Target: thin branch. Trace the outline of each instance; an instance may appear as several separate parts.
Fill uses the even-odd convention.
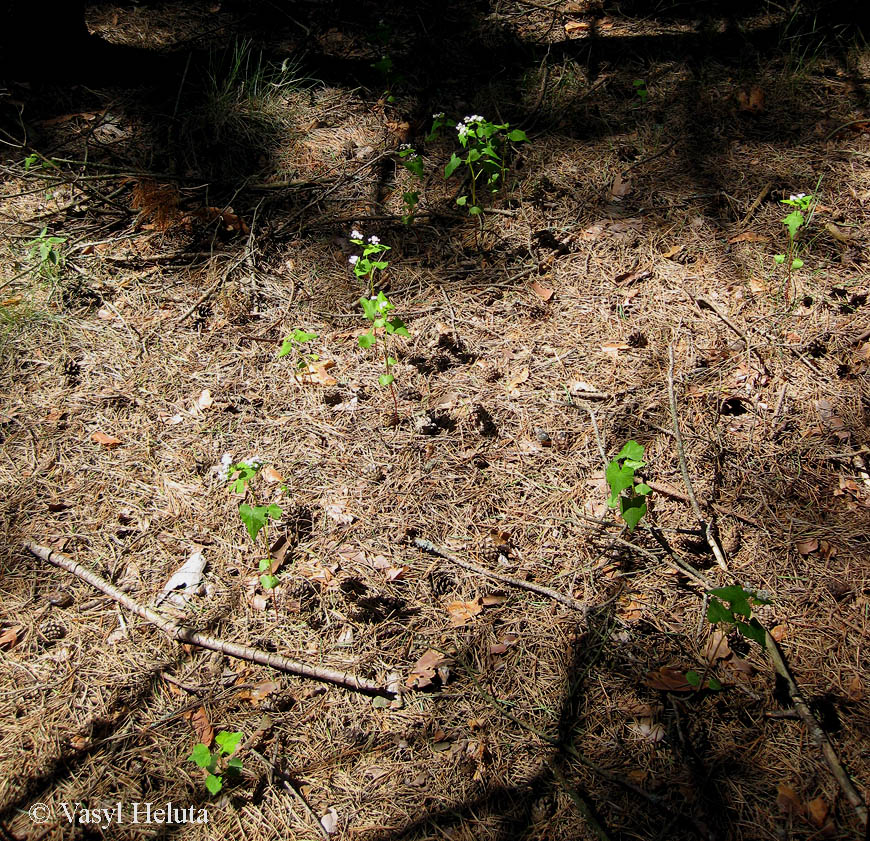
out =
[[[431,541],[420,538],[413,538],[413,544],[422,550],[437,556],[465,569],[519,589],[524,589],[549,598],[581,613],[584,617],[588,614],[589,608],[585,603],[564,594],[551,588],[508,576],[485,568],[469,561],[462,560],[436,547]]]
[[[671,345],[669,352],[668,391],[671,415],[680,467],[689,500],[696,517],[704,531],[707,542],[711,549],[718,564],[723,570],[728,571],[728,567],[722,550],[713,533],[710,523],[703,517],[689,476],[679,423],[674,383],[674,359],[673,348]]]
[[[248,661],[271,667],[284,672],[368,693],[394,697],[395,692],[375,682],[350,673],[301,663],[282,656],[200,633],[139,604],[122,591],[92,571],[68,557],[32,542],[26,542],[23,547],[39,558],[77,576],[105,594],[141,618],[156,626],[172,639]]]
[[[831,742],[811,711],[778,645],[769,632],[765,630],[765,648],[773,663],[777,673],[785,682],[796,712],[813,740],[821,751],[834,777],[855,811],[860,821],[864,826],[868,826],[868,810],[863,798],[855,787],[850,776],[841,763]]]

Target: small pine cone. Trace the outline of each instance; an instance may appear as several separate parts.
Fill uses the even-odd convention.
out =
[[[282,712],[291,708],[296,702],[296,698],[293,692],[287,688],[279,688],[267,695],[260,703],[260,708],[265,712]]]
[[[48,617],[37,626],[37,634],[41,642],[47,647],[57,642],[66,636],[66,627],[53,617]]]
[[[363,468],[362,472],[365,479],[373,483],[379,483],[385,478],[384,473],[380,466],[374,463],[369,463]]]
[[[297,600],[303,605],[313,600],[316,594],[315,587],[306,579],[301,577],[293,579],[285,579],[283,587],[286,598],[293,600]]]
[[[486,563],[490,565],[502,564],[506,561],[510,554],[510,549],[509,545],[503,542],[494,540],[491,536],[487,536],[481,543],[479,551],[481,559]]]
[[[482,374],[485,381],[493,384],[502,378],[503,374],[498,365],[490,362],[491,363],[485,363],[482,370]]]
[[[488,437],[494,436],[497,432],[497,428],[491,415],[486,408],[480,405],[476,405],[473,409],[470,416],[473,425],[476,430],[481,436]]]
[[[284,516],[286,523],[286,533],[290,543],[294,546],[300,542],[306,540],[311,534],[313,527],[313,517],[311,511],[304,506],[296,505],[284,511]]]

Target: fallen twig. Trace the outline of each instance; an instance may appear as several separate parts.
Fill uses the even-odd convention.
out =
[[[785,682],[796,712],[812,738],[821,751],[829,768],[846,797],[854,809],[860,821],[864,826],[868,826],[868,810],[864,800],[855,787],[850,776],[841,763],[831,742],[811,711],[778,645],[769,632],[765,630],[765,648],[773,663],[777,673]]]
[[[699,505],[689,476],[679,423],[674,383],[674,361],[673,346],[669,350],[668,393],[673,427],[680,467],[689,500],[696,517],[703,529],[707,542],[711,549],[718,564],[723,570],[728,571],[728,567],[722,550],[713,532],[711,525],[703,516]]]
[[[436,547],[431,541],[420,538],[413,538],[413,544],[424,551],[447,560],[467,570],[472,571],[513,587],[530,591],[554,600],[585,615],[588,614],[589,608],[585,603],[545,586],[515,578],[489,570],[472,562],[462,560]]]
[[[266,652],[244,645],[227,641],[198,632],[139,604],[122,591],[81,564],[62,554],[32,542],[25,542],[24,547],[34,555],[77,576],[105,594],[138,616],[155,625],[172,639],[241,659],[271,667],[284,672],[364,692],[393,697],[395,692],[375,682],[350,673],[317,666],[310,666],[273,653]]]
[[[755,211],[756,211],[773,186],[772,182],[768,182],[764,186],[761,191],[749,207],[738,227],[742,228],[747,225]]]

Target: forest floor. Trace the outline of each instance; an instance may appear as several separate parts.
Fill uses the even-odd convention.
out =
[[[601,4],[504,1],[489,9],[464,3],[416,4],[387,13],[371,4],[300,3],[266,21],[231,5],[99,6],[88,11],[91,30],[126,47],[194,56],[174,77],[128,87],[12,85],[0,95],[2,115],[0,322],[0,523],[0,829],[4,838],[387,839],[856,839],[870,778],[870,434],[870,274],[870,51],[844,27],[817,31],[775,12],[728,22],[679,5],[647,17]],[[383,689],[362,692],[177,642],[94,587],[23,548],[27,541],[67,555],[144,606],[154,606],[171,576],[201,552],[203,586],[177,609],[190,625],[215,637],[370,681]],[[476,217],[455,202],[469,182],[442,176],[459,137],[453,124],[475,113],[528,135],[509,151],[504,185]],[[725,621],[709,622],[710,589],[729,585],[768,595],[751,613],[781,649],[819,727],[802,722],[768,652]],[[633,532],[610,506],[605,467],[630,440],[642,445],[648,510]],[[223,732],[241,733],[240,772],[212,797],[190,752]],[[410,335],[376,333],[376,347],[359,346],[368,326],[358,299],[383,291]],[[353,273],[353,229],[390,247],[372,284]],[[145,802],[188,810],[208,823],[144,821]],[[790,253],[783,199],[811,195]],[[827,739],[860,798],[852,804],[817,741]],[[220,466],[261,459],[243,487],[226,481]],[[253,542],[239,513],[274,503]],[[423,174],[404,168],[401,144],[412,146]],[[315,335],[278,357],[294,329]],[[395,387],[380,386],[387,341]],[[414,220],[402,221],[408,192],[420,195]],[[426,139],[438,112],[452,121],[438,137]]]

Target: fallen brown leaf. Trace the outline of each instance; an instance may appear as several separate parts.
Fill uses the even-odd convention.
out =
[[[214,730],[209,720],[208,715],[204,707],[201,706],[184,716],[189,719],[199,741],[207,747],[211,745],[214,738]]]
[[[306,384],[314,383],[319,385],[328,386],[332,386],[337,384],[337,380],[327,371],[336,365],[333,360],[326,360],[310,364],[303,370],[295,374],[296,379],[301,383]]]
[[[418,660],[414,665],[406,682],[407,687],[417,689],[423,689],[433,685],[440,669],[448,665],[452,662],[450,658],[446,657],[434,649],[428,649]]]
[[[282,475],[274,468],[267,465],[260,470],[260,475],[264,478],[267,483],[273,484],[282,482],[284,479]]]
[[[452,627],[462,627],[472,620],[475,616],[481,612],[482,608],[481,599],[471,601],[455,601],[448,603],[445,607],[450,617]]]
[[[806,808],[810,821],[818,828],[822,828],[825,824],[827,820],[829,809],[827,802],[821,797],[817,797],[808,803]]]
[[[122,443],[121,440],[113,436],[100,431],[95,431],[91,436],[91,440],[109,449],[117,447]]]
[[[20,626],[16,626],[0,632],[0,650],[7,650],[13,648],[17,643],[19,633],[24,629]]]
[[[632,182],[629,176],[623,177],[622,173],[617,173],[611,186],[610,193],[611,198],[618,200],[623,198],[631,193],[632,189]]]
[[[566,35],[570,38],[576,38],[581,37],[587,33],[590,29],[592,24],[587,21],[568,21],[565,25],[565,29]]]
[[[685,249],[685,245],[680,244],[671,247],[660,256],[667,259],[671,259],[677,255]]]
[[[751,113],[760,113],[764,110],[765,104],[764,91],[756,85],[751,87],[748,91],[744,90],[738,91],[737,97],[740,110]]]
[[[695,688],[685,679],[685,672],[671,667],[663,667],[659,669],[648,673],[644,681],[645,685],[650,688],[664,691],[677,692],[692,692]]]
[[[728,644],[726,635],[716,628],[709,638],[705,647],[705,657],[708,663],[712,663],[718,660],[724,660],[731,656],[732,652]]]
[[[819,546],[819,541],[814,538],[809,538],[796,543],[795,547],[801,555],[807,555],[818,550]]]
[[[544,286],[537,281],[533,281],[530,285],[530,287],[535,294],[542,300],[546,302],[552,298],[554,294],[553,290]]]
[[[510,395],[515,396],[520,393],[518,386],[528,380],[530,375],[529,369],[528,367],[524,367],[515,372],[511,377],[507,384],[507,390]]]
[[[798,795],[792,787],[785,784],[779,784],[777,788],[777,804],[782,812],[800,815],[804,814],[804,807],[802,802]]]
[[[728,242],[732,244],[740,242],[746,242],[765,243],[770,241],[770,239],[767,235],[750,231],[746,231],[729,239]]]

